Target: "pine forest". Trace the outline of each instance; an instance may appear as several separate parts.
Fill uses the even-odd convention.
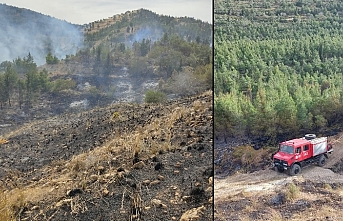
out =
[[[247,136],[254,137],[262,137],[270,141],[277,141],[281,138],[289,138],[307,133],[319,133],[328,135],[333,132],[342,129],[343,109],[343,2],[336,0],[331,1],[299,0],[269,1],[263,0],[251,1],[215,0],[214,7],[214,85],[215,135],[222,138]]]

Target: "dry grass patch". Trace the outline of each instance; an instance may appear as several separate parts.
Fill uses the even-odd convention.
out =
[[[240,146],[235,148],[234,147],[232,154],[232,160],[237,163],[240,163],[242,167],[243,172],[249,171],[260,166],[260,164],[266,163],[270,161],[270,157],[273,152],[275,152],[274,148],[269,147],[261,148],[257,150],[250,146]]]
[[[286,201],[292,201],[296,200],[299,195],[300,190],[298,186],[292,182],[292,183],[287,184],[286,187],[285,191],[284,194],[285,192]]]
[[[331,185],[327,183],[325,183],[323,187],[325,189],[329,191],[332,191],[333,190]]]
[[[143,159],[155,154],[174,149],[171,143],[171,139],[173,135],[173,128],[178,121],[185,117],[191,117],[187,114],[193,111],[193,108],[179,107],[175,107],[167,115],[152,119],[150,123],[143,126],[139,126],[135,131],[128,133],[122,133],[115,138],[104,145],[86,153],[75,156],[69,161],[58,163],[60,171],[65,171],[59,176],[49,182],[59,185],[64,183],[64,186],[68,186],[66,180],[80,180],[79,187],[83,189],[87,188],[87,180],[89,175],[97,173],[97,169],[101,164],[111,168],[110,162],[115,158],[132,159],[135,155],[140,154],[140,158]],[[111,118],[119,119],[120,115],[115,112]]]
[[[175,126],[179,121],[183,120],[187,121],[193,117],[190,113],[194,113],[195,112],[193,107],[175,107],[165,116],[158,118],[153,119],[149,124],[142,126],[138,127],[135,131],[129,134],[124,134],[117,139],[111,142],[111,147],[114,148],[119,147],[125,150],[130,152],[134,155],[139,153],[140,154],[148,154],[146,155],[156,154],[162,151],[169,151],[175,148],[171,144],[171,140],[173,136],[173,130]],[[201,104],[201,109],[199,106],[201,112],[205,111],[206,104]]]
[[[335,190],[335,194],[336,192],[339,196],[343,197],[343,189],[341,186],[340,188],[338,188]]]
[[[9,221],[16,220],[20,220],[21,213],[23,212],[25,208],[29,207],[42,200],[45,199],[49,191],[49,187],[28,187],[24,188],[18,188],[10,190],[11,191],[2,189],[0,191],[0,220]]]

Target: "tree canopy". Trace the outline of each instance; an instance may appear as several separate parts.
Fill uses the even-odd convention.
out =
[[[339,10],[343,5],[341,1],[314,1],[310,0],[273,2],[259,1],[215,1],[215,48],[214,52],[215,118],[215,128],[217,133],[233,136],[244,135],[276,138],[280,136],[292,136],[311,132],[315,133],[324,132],[329,128],[333,129],[341,127],[343,120],[343,39],[342,19],[339,15]]]
[[[21,110],[23,103],[28,109],[32,106],[36,98],[47,92],[50,93],[55,93],[60,91],[64,89],[75,87],[75,83],[73,83],[69,80],[51,80],[46,70],[39,71],[32,55],[29,53],[26,57],[22,58],[19,57],[12,62],[7,61],[0,64],[0,68],[1,67],[5,69],[4,73],[0,73],[0,104],[1,110],[7,101],[8,106],[12,106],[11,99],[15,100]]]

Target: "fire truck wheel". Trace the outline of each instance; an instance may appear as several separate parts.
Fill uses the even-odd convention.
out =
[[[326,159],[324,155],[321,155],[319,158],[318,162],[318,166],[323,167],[325,165],[326,161]]]
[[[301,172],[301,168],[300,165],[296,164],[293,164],[292,167],[291,167],[289,172],[291,176],[293,176],[299,174]]]
[[[284,168],[282,167],[275,167],[275,170],[278,172],[283,173],[284,172]]]

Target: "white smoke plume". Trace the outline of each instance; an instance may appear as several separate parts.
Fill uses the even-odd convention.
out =
[[[160,40],[161,39],[164,33],[162,29],[161,28],[153,27],[142,27],[136,31],[135,32],[131,38],[130,40],[132,43],[136,41],[140,43],[143,39],[147,40],[151,40],[149,41],[153,42]]]
[[[81,27],[60,20],[24,9],[20,9],[13,7],[0,4],[0,63],[4,61],[12,61],[19,57],[26,57],[30,52],[38,66],[46,63],[45,57],[49,51],[55,56],[62,60],[66,55],[75,54],[77,50],[83,47],[83,35]]]

